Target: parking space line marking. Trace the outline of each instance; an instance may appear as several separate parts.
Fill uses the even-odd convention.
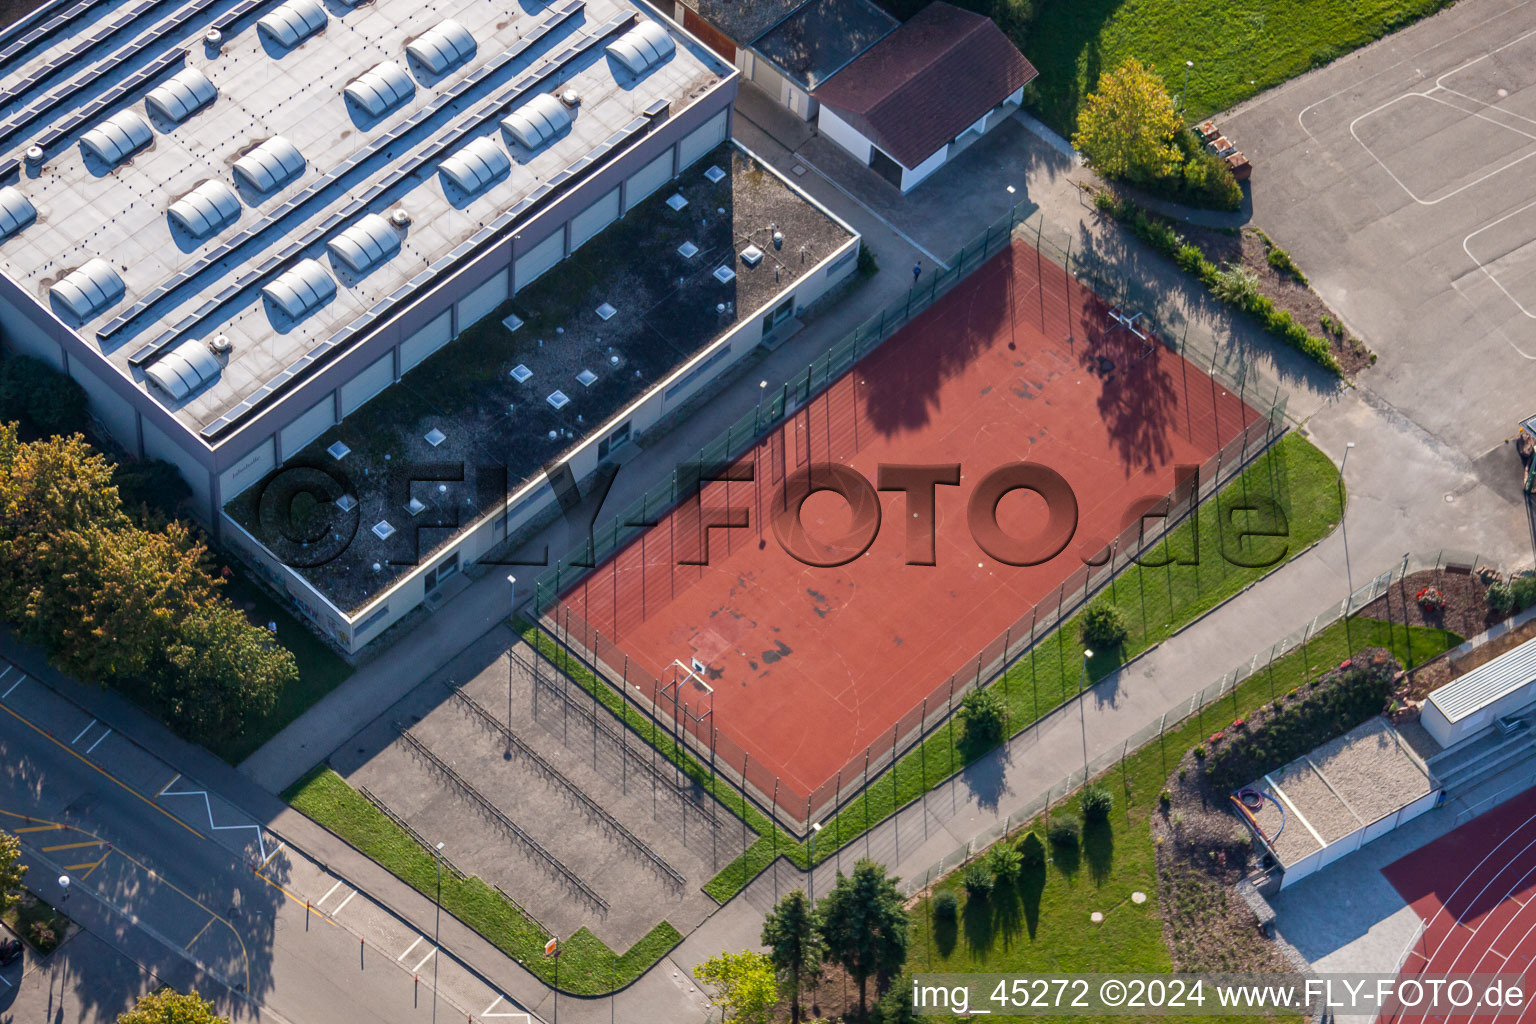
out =
[[[280,852],[286,842],[280,842],[277,847],[272,850],[261,863],[261,867],[265,868],[266,866],[278,852]]]
[[[11,684],[0,698],[8,698],[10,694],[28,677],[22,672]],[[3,673],[0,673],[0,679],[3,679],[10,672],[11,666],[8,665]]]
[[[56,823],[50,823],[42,825],[30,826],[13,829],[12,831],[18,834],[62,829],[66,826]]]
[[[207,839],[203,834],[123,781],[72,749],[11,708],[0,704],[0,709],[75,757],[94,771],[118,785],[119,787],[153,807],[165,816],[199,838]]]
[[[78,880],[88,879],[91,874],[107,859],[112,855],[113,850],[109,849],[101,858],[80,875]]]
[[[436,954],[437,949],[435,946],[413,967],[413,972],[419,972],[424,965]]]
[[[319,907],[334,893],[336,889],[340,887],[342,883],[338,878],[333,885],[324,895],[314,902],[314,907]]]
[[[497,1013],[491,1013],[495,1008],[503,1002],[504,996],[498,995],[495,1001],[481,1014],[481,1018],[519,1018],[527,1024],[531,1024],[532,1019],[529,1014],[519,1011],[505,1011]]]
[[[0,976],[0,982],[3,982],[7,988],[14,988],[13,984],[6,979],[2,976]]]
[[[187,950],[199,939],[213,922],[215,918],[210,916],[208,920],[191,939],[182,947]]]
[[[89,732],[91,728],[97,724],[97,719],[93,718],[90,721],[71,742],[71,746],[79,742],[79,740]]]
[[[418,944],[424,940],[424,935],[418,935],[418,938],[397,957],[397,962],[402,961]]]
[[[353,889],[331,913],[333,919],[357,894],[357,890]]]
[[[112,733],[113,729],[109,728],[89,747],[88,746],[86,753],[90,753],[108,736]]]
[[[156,793],[156,799],[161,796],[182,777],[181,773],[177,773],[173,778],[163,786],[161,790]]]
[[[102,845],[102,841],[98,839],[94,840],[49,846],[42,847],[41,850],[49,853],[57,851],[83,848]]]
[[[259,868],[253,873],[267,884],[277,890],[295,903],[305,907],[307,912],[319,916],[334,927],[341,927],[326,916],[323,912],[316,908],[308,901],[296,895],[288,890],[283,886],[264,875]]]

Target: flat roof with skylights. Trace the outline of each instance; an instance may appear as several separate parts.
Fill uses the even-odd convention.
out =
[[[680,113],[733,70],[646,7],[624,0],[554,0],[549,4],[462,0],[425,5],[408,0],[379,0],[357,7],[317,0],[201,0],[145,6],[107,0],[52,35],[0,60],[0,271],[211,449],[296,383],[558,198],[589,168]]]

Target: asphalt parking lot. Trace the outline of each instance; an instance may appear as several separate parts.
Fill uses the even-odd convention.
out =
[[[1221,128],[1254,159],[1253,220],[1293,253],[1320,293],[1381,356],[1381,363],[1363,376],[1361,384],[1451,450],[1472,462],[1490,459],[1536,406],[1529,384],[1536,362],[1536,143],[1536,4],[1529,0],[1483,0],[1460,5],[1254,100],[1220,120]]]

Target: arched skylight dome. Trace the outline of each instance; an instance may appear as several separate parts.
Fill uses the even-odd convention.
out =
[[[221,371],[221,365],[216,357],[202,341],[185,341],[153,363],[145,371],[146,377],[177,401],[184,399],[217,377]]]
[[[472,141],[455,153],[443,160],[439,166],[440,171],[461,190],[470,195],[477,194],[510,172],[511,162],[505,151],[492,137],[483,136]]]
[[[315,259],[304,259],[262,289],[263,296],[294,321],[302,319],[328,302],[338,291],[334,280]]]
[[[414,94],[416,86],[406,69],[397,61],[385,61],[365,72],[346,86],[344,91],[346,96],[373,117],[379,117],[409,100]]]
[[[149,121],[135,110],[126,109],[118,112],[83,134],[81,138],[81,146],[96,158],[109,166],[114,166],[149,144],[154,136]]]
[[[401,248],[401,236],[384,217],[376,213],[369,213],[329,242],[328,248],[334,260],[338,260],[356,274],[362,274],[394,256]]]
[[[199,69],[189,67],[182,70],[147,94],[146,103],[150,112],[159,117],[178,124],[217,99],[218,91],[210,79]]]
[[[12,187],[0,187],[0,240],[10,237],[36,220],[36,209],[30,200],[18,190]]]
[[[320,0],[288,0],[257,21],[258,31],[284,49],[291,49],[325,26],[328,17]]]
[[[676,46],[670,34],[657,22],[647,21],[622,35],[606,48],[606,52],[633,74],[642,75],[674,53]]]
[[[84,265],[68,274],[50,289],[51,296],[57,300],[78,320],[83,323],[118,302],[125,293],[125,285],[117,271],[102,258],[89,259]]]
[[[471,33],[458,22],[452,19],[444,19],[407,45],[408,54],[435,75],[441,75],[469,59],[476,52],[476,43]]]
[[[170,205],[168,215],[171,221],[195,238],[201,240],[218,232],[238,219],[241,211],[241,204],[233,188],[221,181],[210,179],[201,183],[190,192]]]
[[[544,93],[536,96],[515,110],[506,118],[501,121],[501,126],[516,141],[527,150],[537,149],[572,124],[572,115],[568,107],[552,94]]]
[[[288,183],[302,173],[305,167],[305,161],[302,155],[292,143],[282,136],[274,136],[237,160],[234,165],[234,172],[250,187],[260,194],[270,194]]]

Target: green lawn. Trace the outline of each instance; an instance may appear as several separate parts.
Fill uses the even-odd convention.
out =
[[[1098,76],[1132,55],[1158,68],[1172,93],[1183,92],[1185,60],[1195,62],[1189,77],[1188,119],[1197,120],[1344,54],[1403,25],[1440,9],[1449,0],[1070,0],[1034,0],[1034,20],[1019,32],[1016,0],[963,0],[962,5],[996,17],[1039,71],[1037,113],[1061,134],[1070,135],[1081,100],[1094,89]],[[899,0],[895,6],[914,6],[910,0]]]
[[[1149,743],[1102,777],[1116,799],[1109,837],[1086,842],[1079,862],[1046,864],[1000,895],[967,907],[959,870],[934,887],[954,891],[962,904],[956,923],[934,922],[929,898],[918,903],[908,971],[1001,973],[1016,972],[1169,972],[1173,967],[1164,942],[1158,906],[1155,855],[1148,821],[1166,778],[1183,753],[1202,739],[1203,730],[1251,712],[1276,693],[1283,693],[1341,662],[1349,648],[1344,623],[1337,623],[1311,637],[1306,653],[1294,651],[1240,685],[1202,718],[1191,718],[1167,733],[1163,744]],[[1354,649],[1377,645],[1389,648],[1406,664],[1410,637],[1401,624],[1356,619],[1349,624]],[[1455,633],[1415,627],[1411,632],[1412,657],[1419,662],[1462,641]],[[1079,814],[1075,797],[1051,810],[1052,817]],[[1152,897],[1138,906],[1129,897],[1138,889]],[[1105,914],[1101,925],[1089,921],[1094,910]]]
[[[300,673],[297,684],[282,690],[273,709],[265,716],[248,722],[240,736],[220,745],[214,752],[231,764],[238,764],[352,674],[353,668],[311,630],[265,591],[245,577],[246,570],[237,562],[230,565],[232,573],[222,589],[224,595],[247,612],[252,621],[262,625],[276,621],[278,641],[293,653]]]
[[[292,806],[337,834],[370,858],[424,894],[436,895],[437,863],[431,852],[423,848],[331,769],[322,764],[283,794]],[[555,963],[542,955],[549,933],[480,878],[445,871],[442,876],[442,907],[468,925],[549,984],[555,983]],[[627,985],[640,976],[683,939],[669,922],[662,921],[624,953],[618,955],[584,927],[561,942],[559,990],[577,995],[599,995]]]

